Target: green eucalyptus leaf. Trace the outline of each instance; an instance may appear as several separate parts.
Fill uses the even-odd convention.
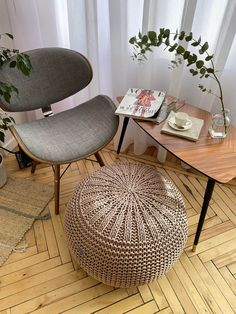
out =
[[[145,44],[148,42],[148,36],[146,35],[144,35],[142,39],[142,43]]]
[[[134,44],[136,41],[136,37],[135,36],[131,38],[130,37],[129,42],[130,44]]]
[[[165,29],[164,28],[160,28],[160,34],[164,34]]]
[[[183,31],[182,30],[179,36],[179,40],[183,40],[185,35],[185,32]]]
[[[157,41],[162,41],[162,37],[163,39],[162,34],[159,34],[157,38],[159,40]]]
[[[208,42],[205,42],[201,49],[204,53],[209,47]]]
[[[157,38],[157,35],[155,31],[149,31],[148,34],[148,38],[152,41]]]
[[[194,63],[192,55],[189,55],[187,61],[188,59],[188,63],[187,66],[189,66]]]
[[[185,37],[185,40],[188,42],[192,40],[193,36],[192,32],[191,31],[189,35]]]
[[[213,55],[210,56],[209,54],[205,59],[206,61],[210,61],[213,57]]]
[[[196,63],[196,67],[199,69],[201,69],[204,65],[204,61],[200,60],[199,59]]]
[[[170,30],[169,29],[165,29],[164,34],[163,38],[164,37],[169,38],[170,34]]]
[[[169,48],[169,51],[172,52],[175,50],[178,45],[176,42],[174,45]]]
[[[194,70],[195,69],[191,69],[189,70],[192,75],[194,76],[198,74],[198,71]]]
[[[192,62],[194,62],[194,64],[197,60],[197,56],[198,55],[194,54],[192,56]]]
[[[199,78],[203,78],[206,72],[206,70],[203,66],[200,70],[201,77]]]
[[[207,68],[207,72],[210,73],[214,73],[214,69],[212,68]]]
[[[177,54],[183,54],[185,51],[184,47],[180,46],[178,46],[178,48],[176,50]]]
[[[166,38],[165,43],[166,46],[169,46],[170,44],[169,38]]]
[[[199,45],[200,44],[196,41],[194,41],[191,45],[195,47]]]
[[[192,64],[196,62],[197,60],[197,55],[195,54],[190,55],[192,54],[190,54],[188,58],[188,63]]]
[[[189,55],[190,57],[190,52],[186,50],[183,55],[183,57],[185,60],[188,59]]]

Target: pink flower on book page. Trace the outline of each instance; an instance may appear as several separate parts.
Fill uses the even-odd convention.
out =
[[[143,90],[137,95],[136,99],[137,98],[133,112],[133,116],[134,115],[138,112],[140,112],[140,116],[144,116],[146,109],[147,108],[151,107],[151,101],[157,100],[156,99],[153,94],[154,91],[152,90]]]

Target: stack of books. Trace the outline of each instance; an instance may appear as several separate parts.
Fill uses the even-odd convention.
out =
[[[181,129],[172,122],[174,118],[176,112],[172,111],[171,111],[163,126],[161,130],[161,133],[163,133],[175,136],[180,137],[193,141],[197,141],[199,138],[200,134],[204,121],[204,120],[194,117],[189,117],[191,124],[189,127],[183,128]]]

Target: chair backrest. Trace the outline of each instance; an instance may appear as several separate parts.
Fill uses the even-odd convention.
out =
[[[13,93],[9,104],[0,96],[0,107],[6,111],[13,111],[18,112],[39,109],[47,106],[64,99],[78,92],[88,85],[91,80],[93,75],[91,66],[89,62],[84,56],[77,52],[72,50],[61,48],[41,48],[25,52],[29,55],[33,67],[29,76],[25,76],[15,68],[9,68],[8,64],[4,64],[0,69],[0,81],[10,83],[17,87],[19,91],[19,94]]]

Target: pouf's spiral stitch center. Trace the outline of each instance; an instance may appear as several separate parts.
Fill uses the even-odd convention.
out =
[[[141,164],[137,167],[126,164],[119,164],[119,166],[108,167],[90,175],[89,180],[85,180],[80,192],[79,202],[78,206],[84,219],[84,223],[90,228],[98,233],[118,241],[122,239],[126,241],[133,241],[146,242],[150,239],[163,237],[178,223],[176,220],[176,200],[183,207],[182,198],[175,194],[175,199],[173,199],[173,192],[175,192],[175,187],[164,177],[152,168]]]

